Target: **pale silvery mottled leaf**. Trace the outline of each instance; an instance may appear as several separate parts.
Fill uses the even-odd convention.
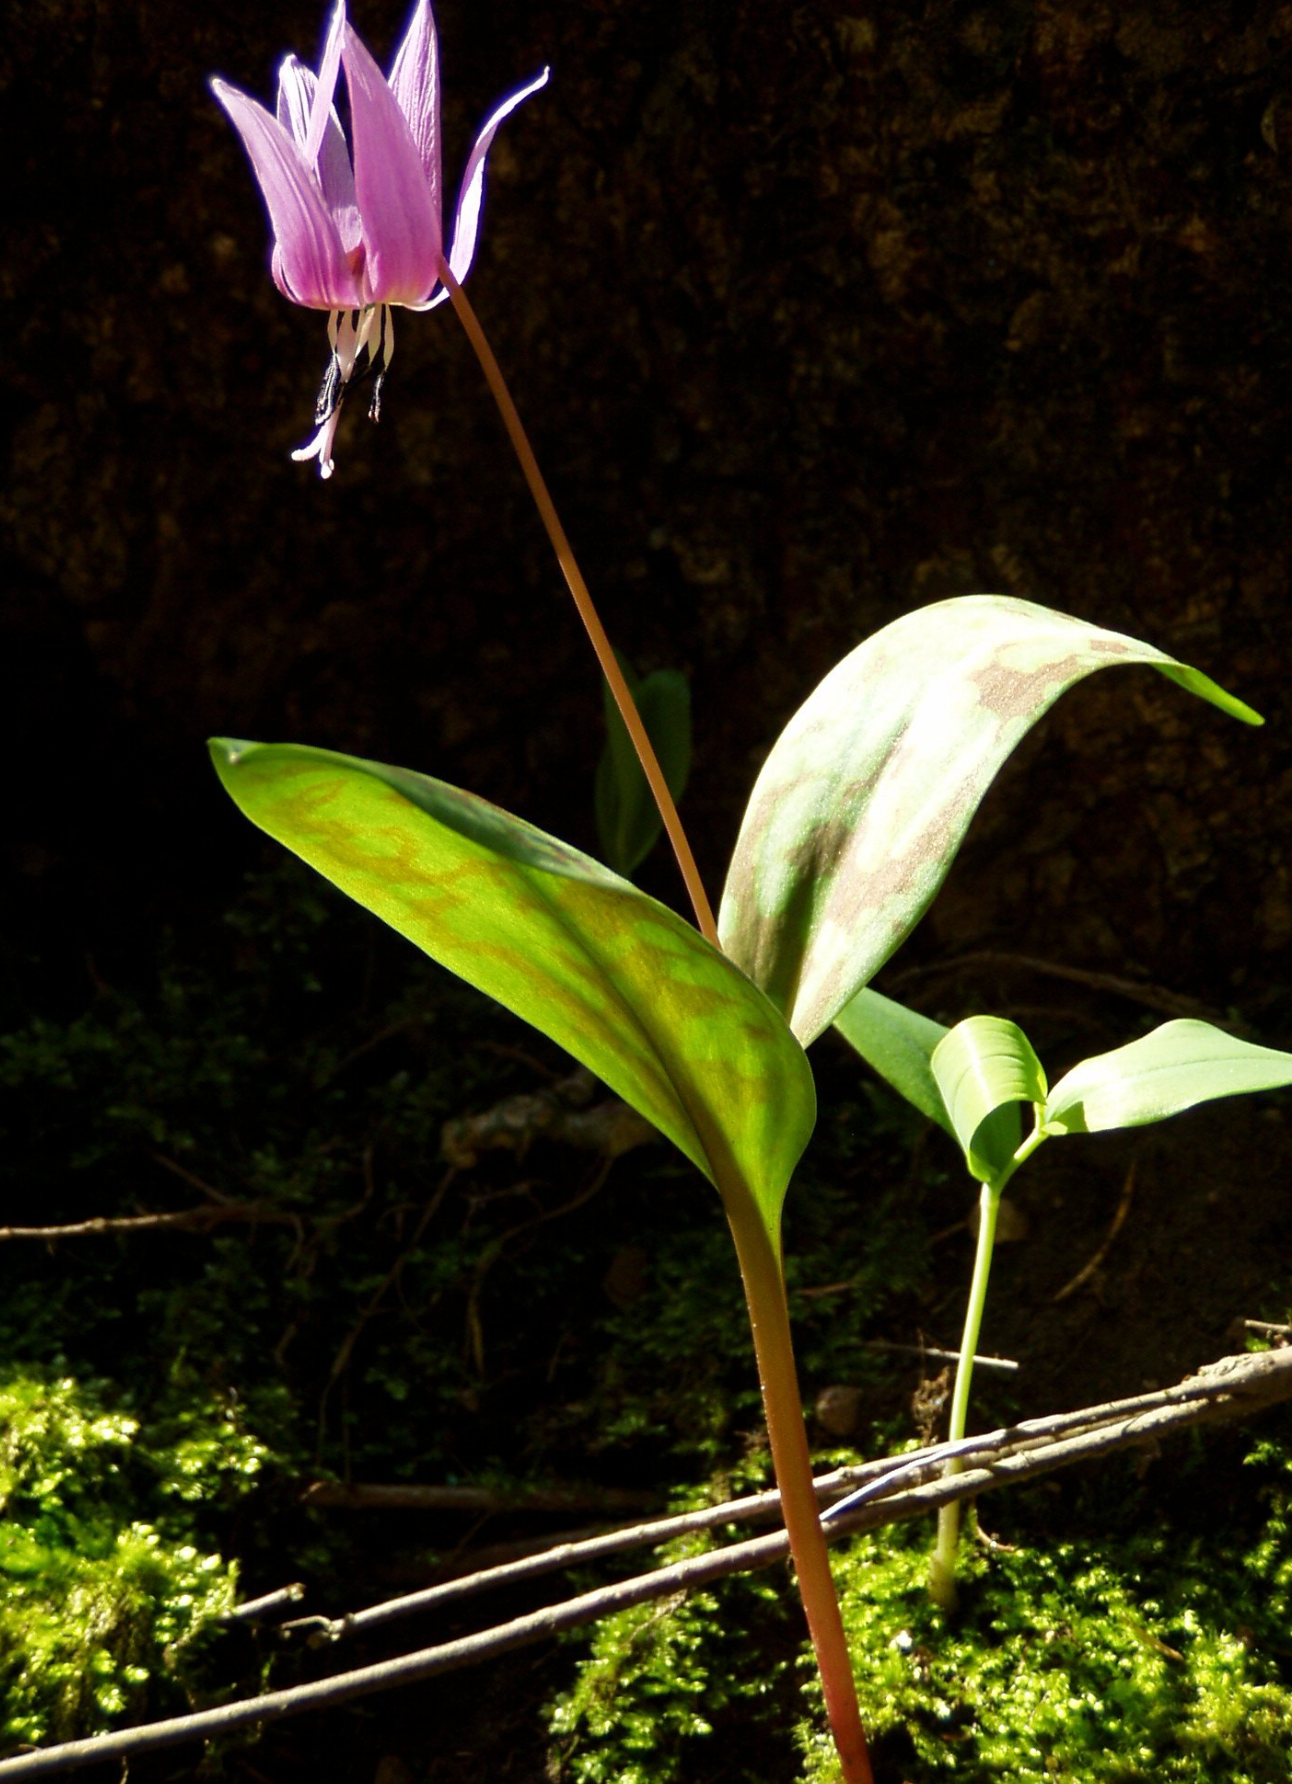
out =
[[[724,950],[771,996],[805,1046],[824,1030],[900,945],[934,897],[986,790],[1013,748],[1065,690],[1099,668],[1146,664],[1237,718],[1259,724],[1259,716],[1200,673],[1144,643],[1013,597],[981,595],[940,602],[898,619],[857,648],[823,680],[778,738],[758,778],[739,834],[718,920]]]

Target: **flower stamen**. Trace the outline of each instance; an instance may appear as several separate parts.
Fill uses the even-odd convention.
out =
[[[321,478],[328,479],[334,471],[332,450],[342,405],[350,388],[371,377],[373,384],[368,413],[374,424],[380,420],[382,387],[393,355],[393,321],[388,304],[375,304],[360,309],[330,312],[327,330],[331,354],[316,400],[314,419],[316,431],[310,442],[290,455],[296,463],[317,459]]]

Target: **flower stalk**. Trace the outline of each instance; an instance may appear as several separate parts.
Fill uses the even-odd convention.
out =
[[[683,878],[700,931],[715,948],[720,946],[715,919],[681,820],[652,745],[562,525],[500,367],[471,304],[449,265],[441,260],[439,276],[481,366],[576,607],[641,764]]]

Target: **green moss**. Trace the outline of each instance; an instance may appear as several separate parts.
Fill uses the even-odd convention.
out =
[[[16,1374],[0,1384],[0,1749],[103,1730],[152,1692],[153,1702],[189,1682],[201,1641],[235,1600],[236,1569],[195,1542],[194,1508],[220,1495],[229,1479],[246,1481],[257,1473],[264,1452],[224,1411],[210,1408],[204,1421],[192,1409],[187,1434],[174,1444],[161,1443],[134,1418],[105,1404],[101,1387]]]
[[[910,1784],[946,1778],[1017,1780],[1065,1776],[1102,1784],[1168,1780],[1173,1784],[1282,1784],[1292,1760],[1292,1695],[1286,1675],[1286,1626],[1269,1575],[1285,1570],[1272,1527],[1249,1555],[1218,1531],[1209,1541],[1158,1528],[1101,1542],[1097,1536],[990,1554],[968,1542],[960,1570],[961,1606],[952,1619],[935,1610],[926,1596],[928,1530],[915,1526],[861,1538],[837,1561],[837,1573],[863,1710],[879,1751],[897,1761]],[[809,1784],[824,1784],[835,1775],[827,1740],[819,1726],[804,1735]]]
[[[762,1784],[794,1764],[788,1733],[793,1701],[794,1652],[783,1614],[783,1576],[777,1573],[732,1576],[711,1589],[641,1606],[598,1624],[574,1688],[553,1705],[548,1726],[554,1739],[552,1771],[565,1784],[681,1784],[719,1768],[723,1779]],[[759,1455],[703,1491],[675,1496],[674,1510],[689,1509],[767,1485],[767,1460]],[[661,1565],[676,1562],[714,1546],[706,1532],[684,1538],[658,1552]]]
[[[1289,1479],[1286,1452],[1268,1445],[1255,1456],[1262,1469],[1263,1528],[1207,1533],[1152,1520],[1102,1536],[1107,1482],[1075,1494],[1069,1522],[1089,1535],[991,1553],[967,1540],[960,1569],[961,1609],[950,1619],[931,1606],[926,1589],[930,1528],[921,1522],[858,1539],[836,1553],[835,1568],[862,1706],[881,1775],[921,1784],[944,1779],[1018,1781],[1067,1777],[1087,1784],[1283,1784],[1292,1766],[1292,1681],[1287,1629]],[[574,1685],[552,1711],[552,1773],[565,1784],[664,1784],[797,1777],[805,1784],[837,1784],[837,1767],[820,1708],[819,1682],[805,1642],[790,1669],[785,1645],[802,1626],[791,1585],[780,1572],[723,1581],[711,1591],[635,1610],[598,1627]],[[792,1719],[791,1669],[814,1705],[811,1721],[799,1720],[800,1760],[783,1754],[784,1727]]]

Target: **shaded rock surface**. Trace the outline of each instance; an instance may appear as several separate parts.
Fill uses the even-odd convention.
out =
[[[554,81],[499,137],[473,289],[616,642],[641,665],[679,665],[694,682],[698,752],[688,805],[709,879],[718,882],[754,768],[789,711],[855,639],[920,601],[987,587],[1032,596],[1141,635],[1217,674],[1271,717],[1264,734],[1245,733],[1143,673],[1101,678],[1065,701],[994,794],[917,948],[951,950],[990,941],[1262,1005],[1292,936],[1285,844],[1291,783],[1285,705],[1289,394],[1290,8],[1280,5],[777,7],[504,0],[488,9],[440,5],[449,186],[477,121],[500,91],[550,60]],[[21,760],[7,831],[29,920],[59,914],[82,946],[109,947],[105,917],[200,898],[257,848],[222,806],[200,749],[206,731],[297,738],[426,767],[593,846],[589,758],[600,721],[596,675],[468,349],[450,313],[404,318],[381,428],[346,415],[331,486],[285,456],[305,435],[325,352],[323,317],[285,304],[266,278],[266,223],[239,146],[202,83],[211,69],[266,95],[280,54],[317,45],[317,9],[219,2],[200,14],[31,0],[0,49],[0,110],[11,157],[4,487],[6,682]],[[382,57],[402,30],[402,6],[370,0],[356,22]],[[647,879],[671,898],[674,878],[661,858]]]

